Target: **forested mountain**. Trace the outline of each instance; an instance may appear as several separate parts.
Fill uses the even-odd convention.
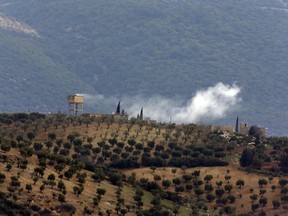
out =
[[[241,87],[240,97],[242,101],[236,110],[219,123],[233,124],[237,114],[242,121],[268,127],[270,134],[287,134],[287,107],[288,55],[287,47],[288,41],[288,6],[284,0],[243,0],[239,1],[217,0],[145,0],[140,1],[128,0],[53,0],[49,1],[29,0],[0,0],[0,73],[1,97],[0,112],[27,111],[27,110],[45,112],[66,111],[66,98],[68,94],[83,93],[96,96],[92,98],[98,103],[85,106],[86,111],[110,112],[114,110],[104,98],[116,104],[124,98],[141,95],[145,111],[145,99],[157,95],[166,98],[180,98],[184,101],[192,97],[198,89],[206,88],[220,82],[230,85],[235,82]]]

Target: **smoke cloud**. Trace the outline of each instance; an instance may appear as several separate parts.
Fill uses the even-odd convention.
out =
[[[97,106],[113,109],[112,112],[115,111],[119,100],[121,100],[121,110],[123,107],[130,117],[136,117],[139,113],[142,107],[144,108],[144,117],[148,117],[159,122],[168,122],[171,120],[176,123],[197,123],[211,121],[223,118],[229,113],[233,111],[242,99],[238,96],[241,90],[240,87],[235,84],[229,85],[219,82],[214,86],[199,90],[195,94],[189,101],[183,101],[183,99],[176,98],[170,99],[159,96],[153,96],[149,98],[146,98],[142,96],[127,96],[120,99],[115,97],[105,97],[102,95],[93,95],[81,94],[85,96],[85,102],[88,106],[97,108]],[[99,112],[99,110],[93,110],[95,111]]]
[[[240,92],[240,88],[235,84],[231,86],[221,83],[217,83],[216,85],[205,90],[197,91],[195,96],[187,103],[185,107],[179,109],[179,111],[175,116],[175,121],[182,122],[198,122],[202,120],[209,119],[213,120],[223,118],[237,103],[241,101],[241,100],[238,96]]]
[[[171,120],[176,123],[195,123],[204,122],[208,120],[211,121],[223,118],[230,112],[235,108],[235,106],[242,100],[239,96],[240,91],[240,87],[235,84],[231,85],[226,85],[220,82],[213,86],[206,89],[198,90],[194,96],[189,100],[185,102],[178,100],[173,100],[156,96],[142,102],[142,107],[144,107],[144,112],[145,116],[155,120],[163,122],[167,122]],[[139,100],[128,107],[128,112],[135,116],[137,115],[137,111],[140,110]]]

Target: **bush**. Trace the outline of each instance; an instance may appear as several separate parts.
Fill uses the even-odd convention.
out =
[[[39,206],[34,204],[35,205],[31,205],[30,208],[32,210],[36,212],[39,212],[41,210],[41,206],[40,208]]]
[[[63,203],[65,204],[58,205],[55,207],[56,211],[62,214],[66,214],[64,213],[71,214],[75,214],[76,209],[75,206],[71,205],[73,204],[69,204]]]
[[[114,168],[123,169],[135,168],[139,168],[140,166],[140,164],[136,161],[128,159],[127,160],[125,159],[119,159],[121,160],[116,160],[111,163],[110,166],[110,167]]]

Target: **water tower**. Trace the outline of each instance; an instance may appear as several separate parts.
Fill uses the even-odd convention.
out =
[[[68,97],[68,102],[69,110],[69,114],[72,115],[77,116],[78,112],[82,113],[83,114],[84,98],[84,96],[76,95],[71,95],[69,96]]]

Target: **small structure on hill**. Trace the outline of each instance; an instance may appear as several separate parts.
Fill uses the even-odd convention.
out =
[[[220,131],[225,131],[231,133],[235,132],[245,136],[253,135],[253,129],[256,129],[257,133],[262,137],[266,137],[267,135],[267,128],[257,126],[253,125],[252,126],[247,124],[248,123],[240,123],[239,125],[239,118],[237,115],[236,124],[235,126],[231,125],[198,125],[197,127],[198,133],[205,134],[207,134],[211,132]],[[252,129],[252,133],[251,131]]]
[[[251,128],[254,129],[252,128],[257,128],[257,129],[259,133],[262,137],[266,137],[267,133],[267,128],[257,126],[253,125],[251,126],[246,123],[240,123],[239,125],[239,117],[237,116],[235,128],[234,132],[247,136],[252,134],[249,133],[251,132]]]
[[[252,132],[256,129],[258,134],[262,137],[266,137],[267,135],[267,128],[257,126],[253,125],[251,126],[246,123],[244,124],[240,124],[240,131],[239,133],[243,135],[253,135],[254,132]]]
[[[125,112],[123,108],[121,112],[121,101],[119,101],[116,110],[116,112],[112,112],[111,114],[95,113],[88,113],[82,114],[82,117],[89,118],[93,118],[98,121],[105,122],[128,122],[129,118],[128,114],[126,113]]]
[[[241,123],[240,125],[240,129],[239,133],[243,135],[248,135],[249,134],[250,126],[246,123]]]
[[[68,96],[68,110],[70,115],[72,115],[77,116],[79,112],[80,113],[83,114],[84,108],[83,110],[84,104],[84,96],[79,95],[75,94],[77,95],[72,95]]]

